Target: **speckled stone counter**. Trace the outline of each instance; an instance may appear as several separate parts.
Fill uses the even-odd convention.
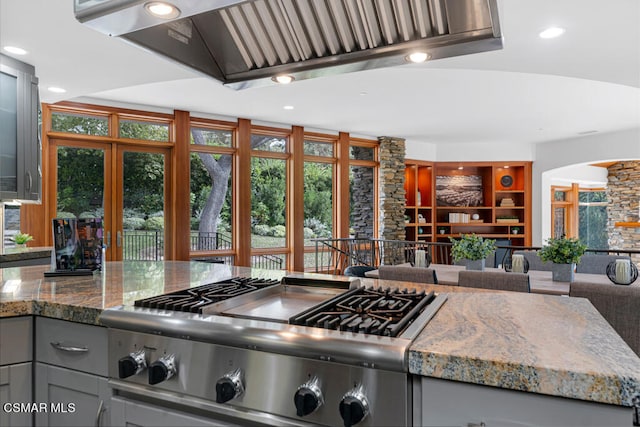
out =
[[[0,247],[0,268],[12,267],[20,265],[41,265],[50,263],[52,247],[38,247],[6,248]]]
[[[447,293],[449,298],[412,345],[409,354],[409,368],[411,373],[425,376],[631,407],[634,396],[640,396],[640,360],[613,330],[586,299],[490,291],[478,289],[471,292],[466,288],[366,279],[362,279],[363,285],[425,288]],[[242,275],[278,279],[285,275],[283,271],[261,270],[197,262],[108,262],[103,272],[91,276],[69,277],[43,277],[48,266],[37,266],[0,269],[0,317],[37,315],[84,323],[99,325],[98,317],[103,309],[132,304],[135,300]]]
[[[216,281],[242,274],[262,275],[277,278],[283,277],[284,272],[260,270],[197,262],[108,262],[103,272],[96,273],[92,276],[72,276],[44,277],[44,272],[50,270],[49,266],[35,266],[0,269],[0,317],[24,315],[38,315],[89,324],[99,324],[98,317],[103,309],[124,305],[132,305],[135,300]]]
[[[446,304],[425,328],[410,349],[409,360],[410,372],[419,375],[510,389],[625,406],[633,406],[634,398],[640,403],[640,360],[586,299],[518,293],[451,293]]]

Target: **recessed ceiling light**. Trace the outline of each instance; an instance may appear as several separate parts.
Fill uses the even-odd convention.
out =
[[[508,169],[511,167],[509,165],[505,165],[504,168],[504,169]]]
[[[64,89],[59,87],[51,86],[52,87],[48,87],[48,89],[50,92],[59,93],[64,93],[67,91]]]
[[[170,19],[177,18],[180,14],[180,10],[172,4],[164,2],[157,1],[153,1],[145,4],[144,6],[148,13],[149,13],[153,16],[164,19]]]
[[[285,105],[283,108],[286,110],[293,110],[294,108],[294,106],[290,105]]]
[[[555,27],[550,27],[539,33],[539,37],[546,39],[553,38],[557,37],[561,35],[565,32],[565,28]]]
[[[465,168],[463,166],[459,166],[458,169],[458,170],[462,170]]]
[[[290,75],[280,75],[273,77],[272,80],[280,84],[288,84],[294,81],[294,77]]]
[[[28,52],[25,50],[21,48],[13,46],[5,46],[4,49],[6,51],[13,54],[18,55],[26,55]]]
[[[409,61],[415,63],[420,63],[425,62],[428,58],[429,60],[429,55],[425,52],[415,52],[410,54],[405,58]]]

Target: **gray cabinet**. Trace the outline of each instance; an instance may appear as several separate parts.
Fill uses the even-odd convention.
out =
[[[37,317],[35,331],[35,402],[48,402],[49,411],[35,413],[35,426],[74,426],[111,425],[109,412],[111,394],[107,377],[107,328],[41,317]]]
[[[15,199],[26,201],[39,201],[41,193],[41,147],[38,122],[39,118],[38,80],[36,76],[34,67],[10,57],[0,54],[0,127],[0,200]]]
[[[48,411],[35,413],[35,426],[41,426],[83,427],[90,426],[110,426],[109,415],[107,409],[109,405],[110,393],[106,378],[64,368],[53,366],[37,362],[35,366],[36,383],[35,388],[35,401],[48,403]]]
[[[413,376],[414,401],[414,425],[427,426],[475,426],[508,427],[512,426],[533,427],[555,427],[560,426],[591,427],[631,427],[633,412],[631,408],[510,390],[431,378]]]
[[[16,405],[32,402],[32,316],[5,318],[0,319],[0,397],[3,407],[0,411],[0,425],[9,427],[14,426],[26,426],[32,424],[32,413]],[[3,406],[9,403],[13,405],[6,408]]]
[[[113,426],[142,427],[172,427],[176,426],[211,427],[223,427],[237,425],[226,422],[185,413],[173,409],[135,401],[120,397],[113,397],[111,405],[112,421]]]

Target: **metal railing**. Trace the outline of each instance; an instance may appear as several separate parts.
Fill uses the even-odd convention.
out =
[[[383,264],[391,265],[395,264],[408,263],[414,264],[416,250],[424,250],[431,262],[442,264],[452,264],[453,260],[451,256],[451,242],[407,241],[375,239],[343,238],[341,239],[315,239],[315,272],[330,274],[342,274],[345,268],[352,265],[362,265],[376,267]],[[526,250],[538,251],[542,247],[503,245],[496,245],[496,252],[491,256],[490,263],[495,266],[503,265],[506,260],[511,258],[513,251]],[[635,261],[640,261],[640,250],[614,249],[586,249],[587,253],[611,255],[628,255]]]
[[[128,261],[159,260],[164,260],[164,232],[161,230],[124,230],[123,235],[123,259]],[[191,250],[209,251],[216,250],[228,250],[232,248],[232,242],[229,235],[217,232],[213,233],[208,233],[192,232],[190,236],[190,244]],[[277,256],[268,254],[266,255],[252,255],[252,267],[267,269],[282,269],[283,263],[283,259]],[[232,264],[234,258],[230,256],[212,256],[201,259],[204,261],[216,263]]]

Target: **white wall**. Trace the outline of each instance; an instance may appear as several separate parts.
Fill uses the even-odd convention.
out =
[[[536,144],[506,144],[502,143],[488,144],[436,144],[407,140],[406,145],[406,159],[437,161],[533,161],[532,174],[532,242],[533,246],[541,246],[550,235],[550,189],[551,185],[569,185],[571,181],[594,187],[606,182],[606,169],[588,166],[589,164],[610,161],[640,159],[640,127],[616,132],[589,135],[581,137]]]
[[[564,175],[564,179],[574,179],[574,182],[587,181],[596,181],[598,175],[593,170],[586,168],[566,168],[566,166],[621,160],[627,160],[640,159],[640,127],[623,131],[590,135],[582,137],[542,143],[535,146],[535,159],[533,165],[533,173],[532,213],[533,221],[532,228],[533,246],[539,246],[550,236],[551,226],[550,219],[551,205],[550,188],[553,182],[558,179],[559,175]]]

